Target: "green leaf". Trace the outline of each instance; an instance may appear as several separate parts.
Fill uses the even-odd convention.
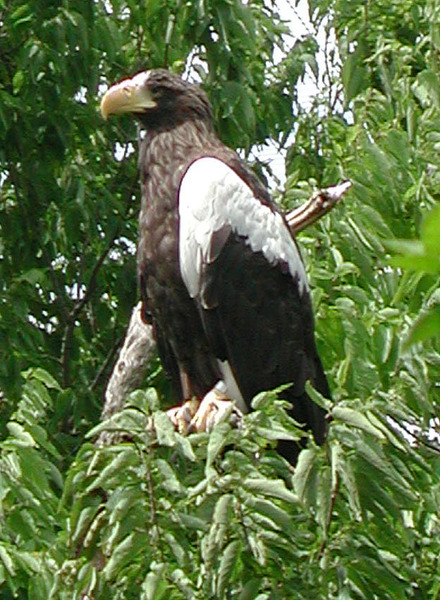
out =
[[[12,23],[14,27],[17,27],[31,21],[33,16],[31,7],[27,4],[21,4],[11,13],[10,18]]]
[[[403,350],[407,350],[412,345],[416,343],[425,341],[435,336],[440,335],[440,306],[436,305],[425,312],[421,315],[419,317],[412,326],[410,331],[403,345]]]
[[[184,596],[188,600],[192,600],[195,591],[189,578],[182,569],[175,569],[170,576],[172,580],[176,585],[178,589]]]
[[[348,102],[352,99],[363,89],[365,82],[365,68],[363,65],[363,58],[360,52],[355,52],[348,55],[344,63],[342,73],[342,81],[344,86],[346,102]]]
[[[256,579],[252,579],[247,581],[244,586],[237,600],[256,600],[260,586],[260,581]],[[259,596],[260,600],[267,600],[267,597],[263,598]]]
[[[157,598],[156,593],[161,582],[162,581],[166,566],[164,563],[157,563],[155,562],[151,564],[151,569],[148,573],[144,581],[141,586],[143,591],[145,600],[154,600]]]
[[[306,381],[306,390],[308,395],[313,402],[325,410],[329,410],[331,403],[328,399],[323,396],[311,385],[310,381]]]
[[[117,545],[109,559],[106,563],[103,572],[107,580],[110,580],[115,577],[125,564],[131,564],[139,554],[143,554],[148,546],[149,541],[149,537],[147,534],[138,532],[133,532],[128,535]]]
[[[82,509],[74,522],[73,518],[71,524],[72,528],[71,533],[71,538],[73,542],[78,543],[82,543],[91,525],[99,510],[99,506],[93,505],[95,506],[87,506]]]
[[[440,88],[437,73],[427,69],[418,74],[412,88],[414,93],[423,105],[428,106],[433,105],[438,109],[440,105]]]
[[[164,487],[168,491],[171,493],[176,493],[180,494],[184,492],[184,489],[178,478],[176,473],[172,467],[169,463],[162,459],[156,459],[155,464],[156,468],[160,474],[160,485]]]
[[[208,442],[207,451],[207,457],[206,462],[208,468],[212,465],[227,442],[227,435],[231,429],[229,423],[220,423],[216,425],[210,433]]]
[[[296,504],[298,503],[298,499],[297,495],[287,489],[284,481],[279,479],[275,480],[255,478],[246,478],[243,482],[243,486],[246,490],[266,496],[278,498],[287,502]]]
[[[35,447],[36,443],[34,439],[26,429],[21,424],[11,421],[7,423],[7,427],[10,435],[14,439],[14,443],[21,446],[28,447]]]
[[[293,487],[301,502],[305,502],[306,492],[307,488],[310,486],[310,480],[315,471],[316,451],[314,448],[309,448],[301,451],[299,455],[298,460],[293,477]]]
[[[162,412],[156,412],[153,416],[154,430],[156,434],[157,438],[158,444],[166,446],[173,447],[176,445],[176,435],[175,428],[166,414]]]
[[[0,543],[0,560],[8,572],[11,577],[15,577],[16,573],[14,566],[14,561],[12,557],[4,545]]]
[[[385,481],[391,488],[395,492],[399,505],[412,504],[417,500],[417,495],[412,490],[409,482],[405,480],[393,466],[391,462],[389,462],[384,458],[383,454],[371,445],[365,442],[360,442],[358,446],[358,451],[369,465],[377,471],[380,471],[385,477]]]
[[[208,527],[209,527],[210,521],[200,518],[190,514],[182,513],[177,512],[176,515],[185,527],[189,529],[199,530],[203,532],[207,531]]]
[[[230,521],[230,517],[231,507],[233,500],[233,496],[230,494],[223,494],[218,500],[215,506],[213,517],[213,523],[220,525],[227,525]]]
[[[329,468],[320,469],[317,488],[317,508],[316,517],[322,529],[324,537],[327,537],[331,513],[332,501],[332,494],[335,490],[332,486],[331,472]]]
[[[28,432],[30,433],[32,437],[38,445],[49,453],[55,458],[60,459],[61,456],[57,449],[47,438],[47,431],[41,426],[32,423],[27,425]]]
[[[437,260],[438,266],[440,271],[440,234],[439,236],[440,228],[440,206],[437,206],[426,215],[423,221],[421,229],[421,237],[426,249],[426,254],[430,255],[434,261]]]
[[[188,438],[184,437],[181,435],[176,433],[176,445],[179,449],[184,457],[193,462],[197,461],[197,458],[192,447],[191,443]]]
[[[113,479],[117,480],[121,470],[127,471],[131,466],[137,462],[137,457],[132,446],[123,448],[116,454],[114,456],[110,463],[108,464],[99,471],[99,475],[91,482],[86,491],[89,493],[103,486],[105,487]]]
[[[186,550],[180,542],[178,538],[171,532],[168,531],[164,533],[164,538],[168,545],[170,551],[176,560],[178,565],[183,569],[187,568],[189,563],[188,554]]]
[[[272,521],[274,528],[281,530],[286,534],[290,530],[292,523],[291,516],[285,511],[272,502],[268,500],[257,499],[249,496],[246,501],[246,505],[250,507],[251,510],[261,514]]]
[[[22,87],[25,80],[25,77],[23,71],[19,70],[14,74],[12,82],[13,86],[13,93],[17,95],[20,91]]]
[[[253,532],[249,532],[247,539],[251,552],[254,558],[259,566],[265,566],[267,563],[267,550],[265,545],[263,541],[259,535]]]
[[[374,436],[379,439],[384,440],[385,436],[381,430],[373,425],[366,415],[353,409],[341,406],[334,406],[331,412],[334,419],[341,421],[349,425],[360,429]]]
[[[241,543],[237,540],[233,540],[228,544],[221,557],[218,570],[217,591],[217,595],[219,598],[223,597],[230,584],[231,575],[239,560],[241,552]]]

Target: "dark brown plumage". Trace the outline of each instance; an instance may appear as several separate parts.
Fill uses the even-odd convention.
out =
[[[308,378],[324,396],[329,397],[328,385],[315,347],[312,310],[307,282],[297,246],[264,186],[235,152],[223,145],[214,132],[209,101],[201,89],[163,70],[153,70],[110,88],[100,107],[104,115],[114,112],[133,112],[146,131],[140,144],[139,163],[142,191],[142,203],[139,221],[138,272],[145,317],[153,325],[160,355],[181,401],[194,395],[201,398],[221,379],[230,397],[248,406],[255,393],[289,383],[293,384],[284,394],[293,403],[292,416],[311,429],[317,444],[324,441],[326,429],[325,415],[306,395],[304,387]],[[297,447],[283,446],[283,453],[292,462],[296,461]]]

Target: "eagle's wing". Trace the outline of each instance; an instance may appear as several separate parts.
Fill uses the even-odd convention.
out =
[[[245,239],[248,246],[255,252],[262,252],[270,265],[286,264],[292,277],[297,279],[301,294],[308,287],[304,267],[297,248],[282,216],[256,198],[251,189],[237,173],[221,160],[211,157],[204,157],[193,162],[187,171],[181,183],[179,196],[180,238],[180,263],[182,275],[191,297],[197,297],[201,292],[200,281],[204,269],[203,265],[210,264],[216,260],[228,238],[227,232],[232,232]]]
[[[249,402],[255,394],[262,390],[274,388],[285,383],[293,383],[293,397],[298,398],[297,417],[314,429],[313,416],[306,413],[316,410],[304,398],[304,386],[307,379],[325,379],[316,351],[313,332],[313,319],[308,285],[304,268],[298,249],[282,216],[256,198],[252,190],[234,170],[216,157],[204,157],[193,162],[182,179],[179,195],[179,258],[181,274],[190,295],[197,302],[209,343],[219,363],[229,394],[241,404]]]

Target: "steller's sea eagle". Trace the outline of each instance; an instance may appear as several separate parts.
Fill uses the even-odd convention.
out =
[[[283,217],[271,199],[266,188],[240,157],[221,142],[214,131],[211,107],[202,89],[163,69],[143,72],[112,86],[101,99],[101,113],[106,118],[113,113],[132,113],[145,131],[139,146],[139,166],[143,200],[139,219],[138,274],[145,319],[152,324],[160,357],[181,402],[194,397],[201,399],[218,383],[243,412],[247,410],[253,397],[259,392],[291,383],[282,396],[292,403],[291,416],[311,430],[316,442],[322,445],[326,432],[325,412],[308,398],[304,386],[308,379],[324,397],[330,397],[328,385],[315,345],[312,306],[306,274],[297,245]],[[294,464],[299,447],[287,443],[280,451]]]

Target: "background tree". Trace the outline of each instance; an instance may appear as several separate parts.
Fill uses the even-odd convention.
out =
[[[2,598],[201,598],[279,599],[290,598],[440,598],[439,457],[434,428],[438,422],[440,222],[438,199],[440,9],[435,1],[309,1],[310,33],[297,40],[279,14],[281,5],[252,1],[158,2],[20,1],[0,2],[0,256],[0,432],[0,581]],[[278,199],[287,210],[316,190],[348,176],[355,185],[344,203],[299,237],[313,289],[319,347],[334,392],[328,445],[304,449],[293,477],[271,447],[277,438],[301,435],[271,395],[259,397],[241,432],[222,424],[211,433],[182,438],[174,432],[161,409],[167,404],[167,384],[156,360],[152,365],[143,391],[133,394],[126,409],[111,422],[97,426],[103,391],[137,295],[134,250],[139,195],[134,147],[137,133],[128,120],[104,125],[96,109],[100,87],[139,69],[165,65],[201,79],[213,103],[217,127],[224,141],[251,158],[268,142],[286,151],[286,184]],[[93,446],[94,435],[109,426],[131,434],[124,442],[103,449]],[[299,101],[299,83],[306,77],[319,90],[305,109]],[[271,172],[259,159],[254,166],[264,176]],[[147,426],[153,418],[156,434]]]

